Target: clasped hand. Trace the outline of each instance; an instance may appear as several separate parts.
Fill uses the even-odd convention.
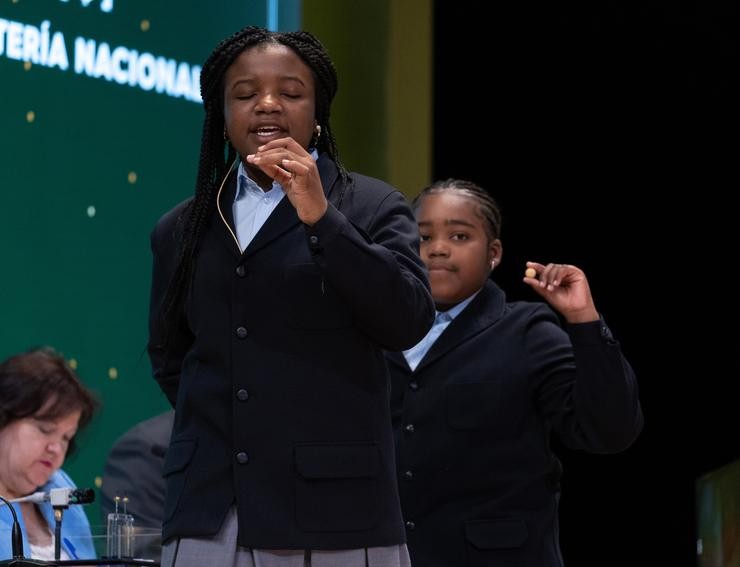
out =
[[[326,212],[328,205],[315,161],[309,153],[292,138],[288,137],[271,141],[259,147],[257,152],[246,156],[247,163],[257,167],[268,176],[280,184],[289,200],[296,210],[298,216],[302,222],[310,226],[319,221]]]

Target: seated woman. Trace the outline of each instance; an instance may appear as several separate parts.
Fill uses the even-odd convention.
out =
[[[63,359],[50,349],[36,349],[10,358],[0,364],[0,496],[12,500],[40,491],[46,492],[56,488],[74,487],[73,482],[61,468],[67,455],[72,449],[74,437],[78,430],[89,422],[97,404],[94,398]],[[23,502],[13,504],[21,526],[24,542],[23,556],[37,559],[54,560],[54,512],[49,502],[36,503]],[[82,506],[71,506],[64,513],[62,529],[61,559],[83,559],[96,557],[89,524]],[[6,506],[0,506],[0,560],[12,558],[11,540],[12,516]]]

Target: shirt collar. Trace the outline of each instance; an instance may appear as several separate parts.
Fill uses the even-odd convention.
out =
[[[461,302],[456,305],[445,312],[449,316],[450,320],[454,320],[472,301],[480,292],[482,288]],[[439,314],[439,311],[436,312]]]

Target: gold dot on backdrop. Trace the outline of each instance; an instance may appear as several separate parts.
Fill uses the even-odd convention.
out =
[[[25,61],[24,64],[24,70],[28,71],[29,70],[32,68],[32,63],[29,61]]]
[[[112,367],[108,369],[108,377],[112,380],[116,380],[118,377],[118,372],[116,368]]]
[[[135,184],[137,181],[137,173],[132,171],[128,173],[128,182],[131,184]]]
[[[32,123],[36,120],[35,119],[36,116],[34,111],[28,111],[26,114],[26,119],[28,123]]]
[[[146,19],[145,19],[141,21],[140,25],[140,29],[145,32],[149,30],[150,28],[150,21]]]
[[[72,358],[73,359],[69,359],[68,364],[71,369],[76,370],[78,366],[78,363],[76,359]]]
[[[103,479],[99,476],[96,476],[94,480],[94,485],[95,483],[96,488],[101,488],[103,483],[102,480]]]

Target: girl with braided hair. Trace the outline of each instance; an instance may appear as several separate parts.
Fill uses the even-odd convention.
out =
[[[195,195],[162,217],[152,233],[153,264],[149,350],[154,376],[177,413],[164,467],[167,489],[164,512],[162,565],[184,567],[194,565],[391,567],[409,564],[397,490],[389,409],[389,378],[381,349],[407,349],[425,335],[435,315],[424,267],[418,255],[418,233],[411,209],[398,191],[378,180],[345,171],[339,162],[329,120],[331,103],[338,87],[335,69],[322,44],[308,32],[273,32],[249,26],[223,41],[206,60],[200,80],[205,114]]]
[[[635,376],[618,343],[596,309],[584,271],[574,265],[527,263],[523,281],[547,302],[508,301],[502,289],[490,277],[502,260],[501,213],[490,193],[471,181],[450,179],[439,181],[424,189],[413,203],[420,231],[421,255],[429,271],[429,279],[438,314],[430,332],[419,344],[401,353],[387,353],[392,383],[391,408],[397,444],[396,456],[403,514],[408,526],[408,546],[413,564],[428,567],[472,567],[493,566],[562,567],[558,518],[561,464],[551,447],[552,435],[570,448],[593,453],[614,453],[624,450],[636,439],[644,423]]]

